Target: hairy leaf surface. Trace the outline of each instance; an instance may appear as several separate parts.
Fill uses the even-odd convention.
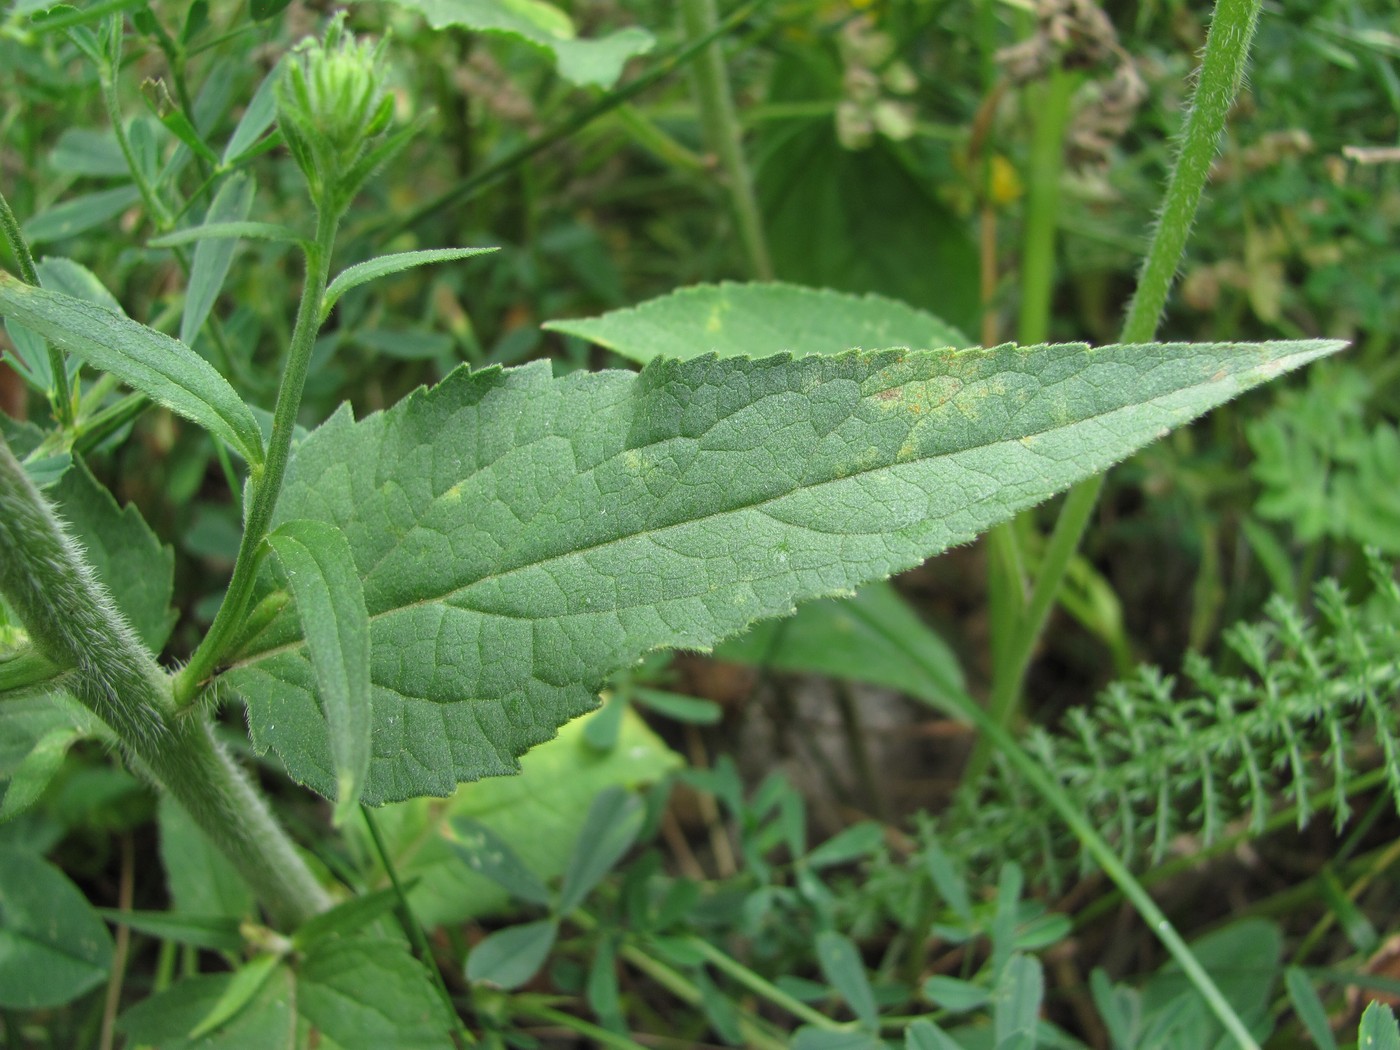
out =
[[[512,370],[457,371],[437,386],[357,423],[342,409],[297,450],[277,512],[284,518],[324,518],[344,531],[363,579],[372,635],[374,754],[363,800],[372,803],[451,791],[458,781],[515,771],[517,756],[593,705],[595,689],[609,674],[659,647],[706,648],[757,619],[785,614],[800,600],[838,594],[912,566],[1107,466],[1176,426],[1253,385],[1340,348],[1339,342],[1004,348],[967,351],[888,351],[799,358],[656,360],[640,372],[577,373],[555,379],[546,362]],[[293,776],[329,796],[334,784],[326,731],[295,611],[287,609],[245,644],[226,678],[247,697],[255,742],[278,749]]]

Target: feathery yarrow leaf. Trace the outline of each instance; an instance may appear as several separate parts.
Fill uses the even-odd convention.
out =
[[[1391,566],[1372,555],[1369,570],[1375,593],[1355,604],[1334,580],[1323,581],[1315,590],[1315,616],[1310,618],[1278,596],[1269,601],[1262,622],[1234,626],[1224,640],[1242,670],[1228,674],[1199,654],[1188,654],[1183,677],[1189,690],[1151,666],[1108,687],[1090,707],[1071,709],[1058,731],[1032,730],[1024,745],[1076,798],[1129,864],[1141,867],[1161,863],[1177,836],[1194,835],[1207,846],[1241,823],[1253,834],[1261,833],[1272,814],[1291,806],[1301,827],[1321,809],[1329,808],[1339,829],[1350,817],[1349,799],[1361,777],[1379,766],[1400,809],[1400,756],[1394,700],[1400,689],[1400,593]],[[967,859],[1015,859],[1053,884],[1093,866],[1068,828],[1050,813],[1009,764],[999,759],[988,775],[957,799],[942,837]]]

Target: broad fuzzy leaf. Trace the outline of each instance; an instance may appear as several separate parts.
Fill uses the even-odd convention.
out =
[[[963,333],[926,312],[899,301],[874,294],[859,295],[782,283],[726,283],[688,287],[630,308],[613,311],[598,317],[549,322],[542,327],[585,338],[641,364],[659,356],[686,359],[712,352],[722,357],[756,357],[785,352],[797,357],[815,353],[829,354],[856,348],[877,349],[901,346],[919,349],[968,346],[971,342]]]
[[[1338,342],[1266,344],[1005,347],[969,351],[889,351],[800,358],[657,360],[640,372],[575,373],[555,380],[546,362],[512,370],[457,371],[439,385],[356,423],[344,409],[304,441],[295,455],[277,511],[283,518],[328,519],[345,533],[362,577],[372,628],[374,755],[363,800],[372,803],[451,791],[458,781],[515,771],[517,756],[594,703],[595,689],[609,674],[659,647],[707,648],[757,619],[785,614],[800,600],[838,594],[912,566],[1095,472],[1243,390],[1342,347]],[[278,749],[292,776],[329,796],[335,779],[312,670],[293,610],[286,610],[244,645],[226,679],[246,696],[255,742]]]

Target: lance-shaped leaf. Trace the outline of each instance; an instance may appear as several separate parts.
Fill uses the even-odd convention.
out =
[[[799,356],[815,353],[829,354],[855,348],[876,349],[901,346],[919,349],[968,346],[971,342],[963,333],[928,313],[899,301],[874,294],[858,295],[777,282],[727,283],[691,286],[635,306],[592,318],[552,321],[542,327],[585,338],[641,364],[657,357],[689,358],[705,354],[758,357],[784,352]]]
[[[334,304],[346,291],[384,276],[412,268],[438,262],[451,261],[496,251],[495,247],[434,249],[397,253],[378,257],[350,267],[338,275],[327,287],[322,308],[322,318],[329,316]]]
[[[348,542],[339,529],[323,521],[297,520],[283,523],[268,536],[268,543],[281,560],[295,603],[324,710],[336,780],[335,824],[342,824],[359,803],[370,759],[371,705],[369,685],[370,657],[370,631],[363,590]]]
[[[191,347],[212,309],[227,276],[238,243],[232,239],[206,239],[196,244],[186,292],[186,299],[180,327],[180,340]],[[208,223],[239,223],[246,220],[251,210],[257,186],[245,173],[236,172],[225,181],[210,206],[205,218]]]
[[[263,456],[261,433],[248,405],[242,401],[225,379],[206,361],[185,344],[104,307],[58,293],[27,285],[0,271],[0,312],[97,368],[114,375],[167,408],[190,419],[235,448],[250,464],[261,464]]]
[[[757,619],[786,614],[797,601],[842,593],[916,564],[1119,460],[1160,435],[1251,386],[1340,348],[1340,343],[1003,347],[986,350],[864,352],[802,358],[655,360],[639,373],[613,371],[552,377],[547,362],[510,370],[461,371],[358,423],[343,409],[301,444],[288,472],[278,514],[331,521],[345,533],[362,578],[372,627],[373,759],[364,797],[370,803],[451,791],[457,781],[515,771],[517,756],[594,703],[595,689],[608,675],[656,647],[706,648]],[[329,795],[335,778],[311,666],[295,615],[283,612],[243,646],[226,678],[246,696],[255,743],[277,748],[293,777]]]

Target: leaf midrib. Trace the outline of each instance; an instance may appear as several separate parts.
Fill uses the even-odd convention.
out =
[[[810,491],[899,467],[932,462],[972,451],[989,450],[1003,445],[1022,444],[1044,435],[1079,426],[1123,412],[1143,409],[1168,396],[1184,394],[1204,386],[1213,386],[1224,381],[1207,379],[1203,382],[1177,388],[1148,401],[1123,405],[1101,412],[1090,413],[1070,422],[1007,438],[895,463],[888,462],[855,470],[848,474],[807,485],[798,485],[782,493],[749,503],[736,505],[662,526],[611,536],[601,542],[575,548],[488,574],[440,593],[395,605],[370,614],[371,625],[382,618],[416,608],[443,602],[482,583],[503,580],[513,574],[593,552],[643,536],[656,535],[730,515],[760,510],[766,505],[788,498],[799,492]],[[305,638],[262,650],[229,664],[227,670],[255,665],[280,654],[305,647]],[[538,618],[471,608],[480,615],[534,623]],[[568,615],[606,615],[636,605],[615,605]],[[780,522],[785,527],[822,531],[788,522]],[[621,450],[601,464],[635,449]],[[380,564],[387,555],[382,555],[375,563]],[[1226,378],[1238,379],[1237,372]],[[824,595],[809,596],[814,600]]]

